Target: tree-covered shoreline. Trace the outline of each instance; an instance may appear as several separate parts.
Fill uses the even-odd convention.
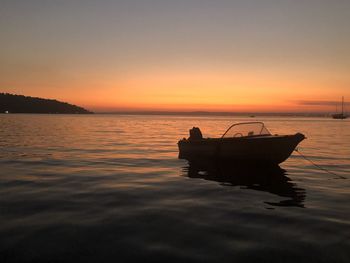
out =
[[[46,99],[35,97],[5,93],[0,93],[0,113],[39,113],[43,114],[47,113],[56,114],[89,114],[94,113],[81,107],[64,102],[62,102],[52,99]]]

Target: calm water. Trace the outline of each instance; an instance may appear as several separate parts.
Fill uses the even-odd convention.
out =
[[[100,262],[133,262],[137,261],[170,262],[350,262],[350,121],[312,118],[261,118],[154,116],[89,115],[0,115],[0,262],[58,262],[69,261]],[[233,168],[195,165],[178,159],[177,140],[187,136],[189,127],[200,126],[205,137],[221,135],[232,122],[262,120],[273,133],[289,133],[302,132],[309,138],[300,144],[301,152],[336,175],[328,174],[316,168],[296,153],[275,171],[237,171]]]

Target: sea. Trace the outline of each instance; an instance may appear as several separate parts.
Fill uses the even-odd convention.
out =
[[[0,262],[227,262],[350,262],[350,120],[335,120],[328,118],[298,117],[201,116],[133,115],[104,114],[82,115],[64,115],[0,114]],[[273,134],[293,134],[301,131],[307,138],[299,146],[297,151],[277,169],[238,169],[211,163],[195,164],[178,158],[178,140],[188,136],[189,128],[200,127],[204,137],[220,137],[232,123],[261,120]]]

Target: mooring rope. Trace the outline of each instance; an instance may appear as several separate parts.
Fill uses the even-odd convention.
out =
[[[300,152],[298,148],[296,148],[295,151],[306,160],[319,169],[324,171],[329,174],[336,176],[342,179],[346,179],[346,178],[335,173],[331,171],[330,171],[323,167],[317,164],[307,157]]]

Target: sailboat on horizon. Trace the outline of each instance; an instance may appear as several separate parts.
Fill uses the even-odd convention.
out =
[[[332,118],[335,119],[346,119],[348,117],[345,113],[344,115],[344,97],[342,97],[342,109],[341,113],[337,113],[332,115]]]

